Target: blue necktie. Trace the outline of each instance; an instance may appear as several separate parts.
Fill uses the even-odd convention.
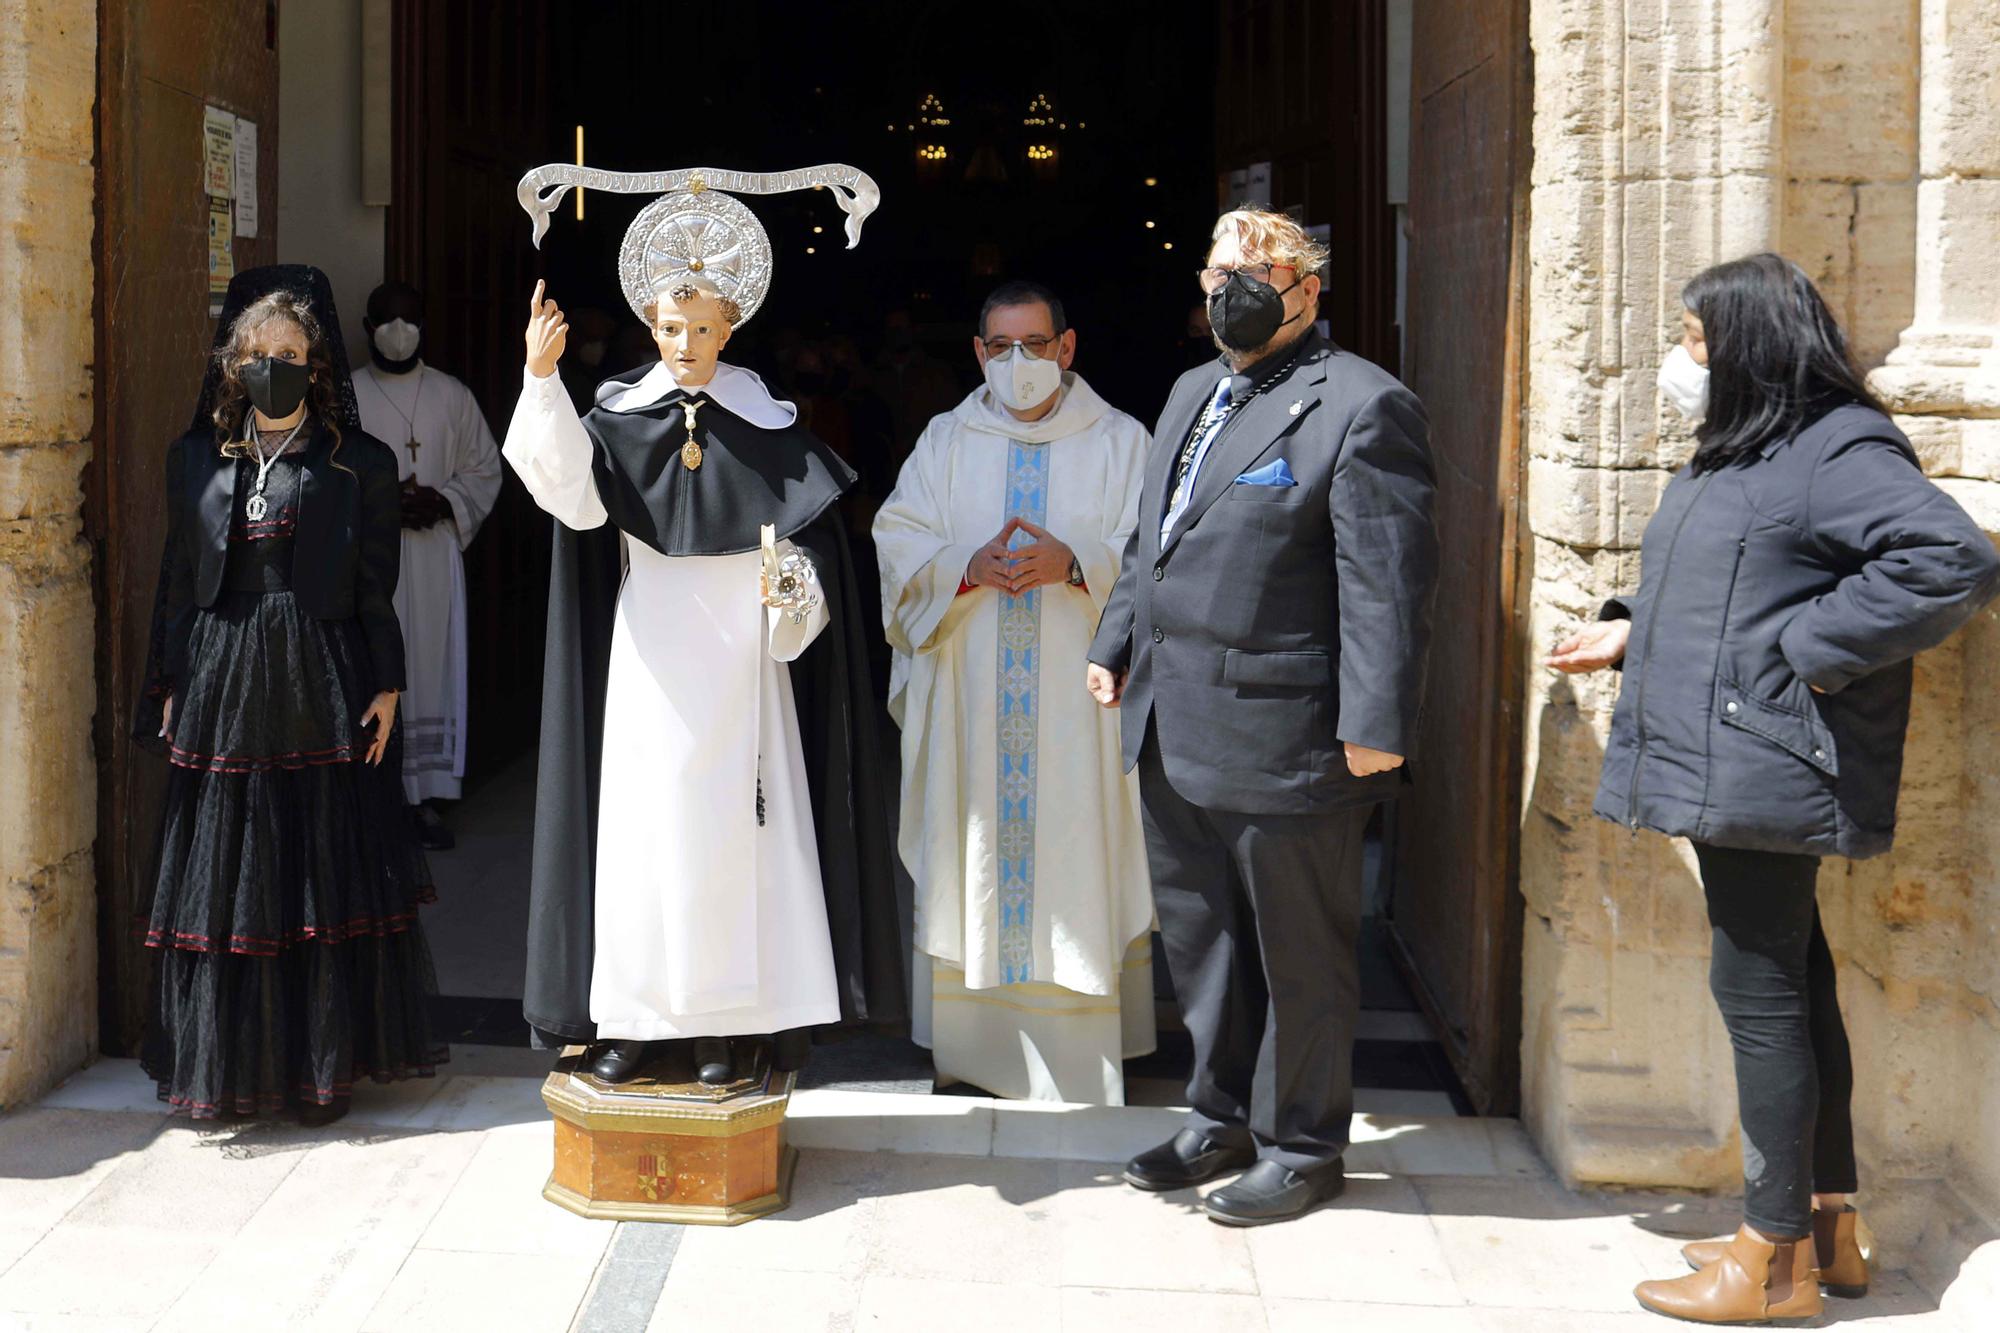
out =
[[[1227,419],[1231,400],[1231,377],[1225,376],[1219,382],[1214,394],[1192,430],[1177,465],[1176,481],[1161,528],[1161,540],[1163,544],[1190,502],[1192,491],[1207,450]]]

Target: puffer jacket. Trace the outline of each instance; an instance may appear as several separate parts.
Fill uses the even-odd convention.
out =
[[[1670,482],[1642,540],[1640,590],[1605,614],[1632,618],[1622,682],[1594,809],[1612,821],[1726,847],[1859,858],[1883,853],[1892,845],[1915,654],[1944,640],[2000,590],[2000,555],[1967,513],[1923,474],[1907,438],[1881,412],[1854,403],[1832,409],[1793,438],[1776,440],[1745,461],[1702,474],[1686,468]]]

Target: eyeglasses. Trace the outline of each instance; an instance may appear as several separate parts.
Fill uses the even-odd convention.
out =
[[[1036,359],[1045,359],[1050,349],[1060,341],[1060,335],[1053,337],[1034,335],[1023,339],[1011,339],[998,336],[984,340],[984,345],[990,358],[1003,359],[1010,355],[1016,346],[1023,348]]]
[[[1292,270],[1294,266],[1282,264],[1259,263],[1232,267],[1213,266],[1201,268],[1197,274],[1201,289],[1205,293],[1212,294],[1222,289],[1233,275],[1239,274],[1265,285],[1271,285],[1271,277],[1274,270],[1280,268]]]

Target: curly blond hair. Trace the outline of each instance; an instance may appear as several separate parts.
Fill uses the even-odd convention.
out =
[[[1288,214],[1253,208],[1240,208],[1221,214],[1211,233],[1212,242],[1233,235],[1244,259],[1291,267],[1300,279],[1320,273],[1330,257],[1329,247],[1312,237],[1303,226]]]
[[[719,314],[723,321],[732,327],[741,321],[741,311],[737,302],[722,292],[717,284],[710,279],[689,274],[681,274],[667,279],[656,285],[653,300],[645,306],[644,313],[649,327],[657,327],[659,306],[663,300],[684,301],[699,295],[708,297],[716,301]]]

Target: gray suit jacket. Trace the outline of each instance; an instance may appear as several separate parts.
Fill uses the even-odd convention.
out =
[[[1198,806],[1247,813],[1299,813],[1377,801],[1397,793],[1408,769],[1358,780],[1346,769],[1343,742],[1410,757],[1415,743],[1438,562],[1427,421],[1416,395],[1378,367],[1312,334],[1290,370],[1237,413],[1209,449],[1187,509],[1162,548],[1159,530],[1177,456],[1218,378],[1220,363],[1188,371],[1176,384],[1154,434],[1138,524],[1091,647],[1090,661],[1128,675],[1122,706],[1123,758],[1128,769],[1135,763],[1149,723],[1155,724],[1166,775],[1176,791]],[[1254,485],[1236,479],[1283,459],[1296,485]]]

